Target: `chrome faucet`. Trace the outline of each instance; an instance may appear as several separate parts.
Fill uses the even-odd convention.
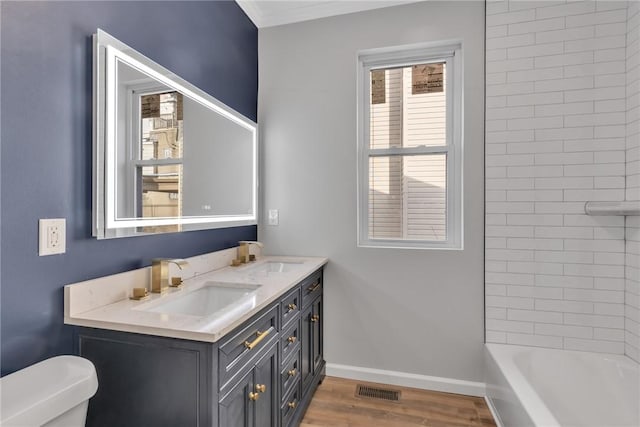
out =
[[[170,287],[179,287],[182,282],[180,278],[173,278],[169,281],[169,264],[176,264],[181,270],[185,267],[189,265],[187,261],[183,259],[175,259],[157,258],[152,260],[151,283],[151,293],[163,293]]]

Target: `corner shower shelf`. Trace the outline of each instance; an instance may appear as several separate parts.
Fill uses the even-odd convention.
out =
[[[640,201],[630,201],[608,202],[595,202],[586,202],[585,207],[585,213],[588,215],[598,216],[613,215],[640,215]]]

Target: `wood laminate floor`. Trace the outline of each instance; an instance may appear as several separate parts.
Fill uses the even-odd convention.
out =
[[[495,423],[483,398],[476,397],[369,383],[332,377],[326,377],[316,392],[302,422],[301,427],[333,426],[340,427],[371,427],[375,426],[404,427],[422,426],[439,427],[461,427],[466,426],[481,427],[496,427]],[[401,390],[400,402],[392,402],[376,399],[356,397],[355,393],[357,384],[371,385],[375,387]]]

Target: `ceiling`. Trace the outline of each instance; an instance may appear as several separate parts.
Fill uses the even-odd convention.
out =
[[[421,0],[338,0],[328,1],[294,0],[285,1],[279,0],[235,0],[258,28],[268,27],[316,19],[331,16],[387,7],[416,2]]]

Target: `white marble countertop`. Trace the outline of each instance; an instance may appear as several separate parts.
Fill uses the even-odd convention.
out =
[[[171,289],[164,294],[150,294],[150,298],[140,301],[129,300],[132,287],[147,287],[150,267],[129,272],[65,286],[65,323],[73,325],[208,342],[216,342],[245,321],[276,300],[310,274],[328,262],[327,258],[317,257],[280,257],[267,256],[249,264],[238,267],[225,267],[184,279],[182,288],[178,290]],[[240,300],[211,315],[199,316],[148,311],[147,310],[182,297],[207,285],[207,282],[219,282],[230,286],[243,284],[260,285],[258,289]],[[288,262],[298,263],[290,271],[280,272],[268,272],[260,268],[269,262]]]

